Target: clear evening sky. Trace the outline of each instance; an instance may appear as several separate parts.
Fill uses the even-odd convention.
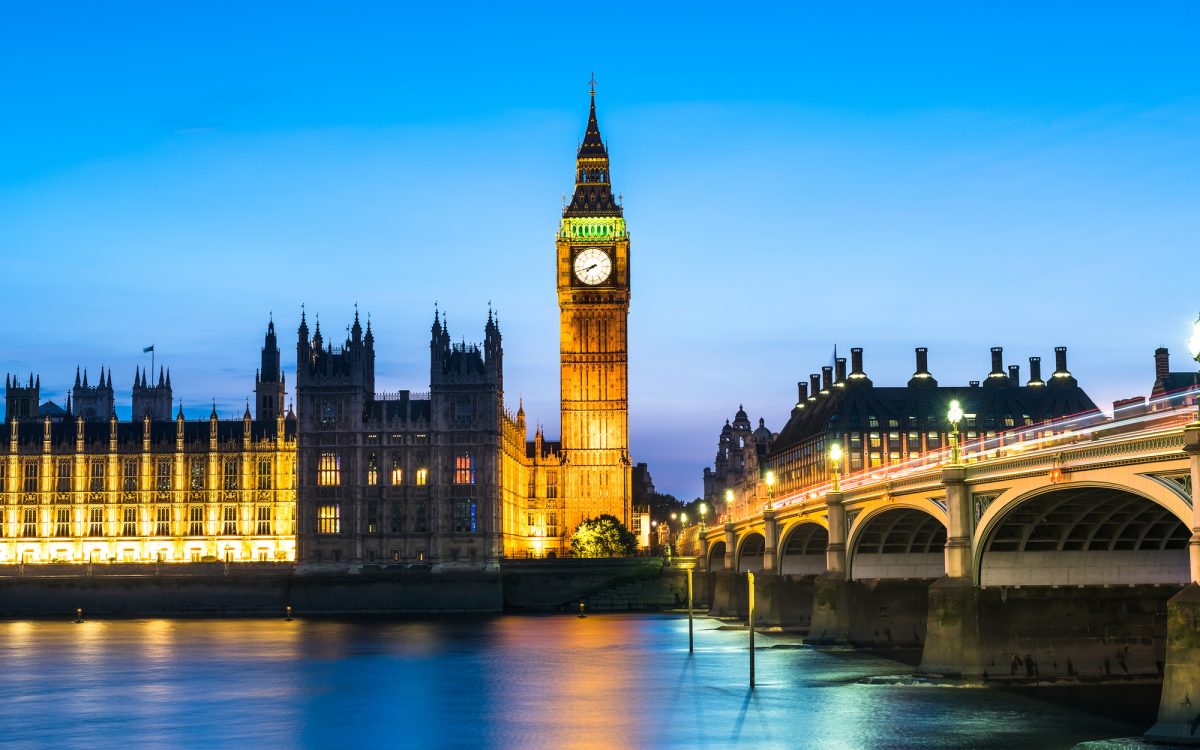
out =
[[[554,232],[585,123],[589,74],[596,70],[598,112],[632,235],[631,424],[634,459],[648,462],[660,489],[695,497],[722,424],[740,403],[778,431],[794,401],[795,383],[828,362],[832,348],[866,347],[866,369],[877,384],[902,384],[913,370],[912,347],[928,346],[934,376],[951,385],[986,375],[991,345],[1004,346],[1007,364],[1070,346],[1070,367],[1098,404],[1149,390],[1154,346],[1170,346],[1176,371],[1190,367],[1184,343],[1200,303],[1196,251],[1200,228],[1200,6],[1194,3],[686,4],[560,2],[539,7],[516,4],[8,3],[0,11],[0,300],[4,310],[0,370],[40,373],[44,397],[61,402],[78,366],[112,366],[124,406],[142,348],[153,343],[190,415],[205,416],[214,397],[223,416],[239,415],[251,386],[267,316],[273,310],[292,384],[295,332],[302,301],[330,338],[343,332],[357,302],[377,332],[379,390],[428,389],[428,330],[437,300],[456,339],[480,340],[489,299],[501,315],[508,398],[557,436],[558,388]]]

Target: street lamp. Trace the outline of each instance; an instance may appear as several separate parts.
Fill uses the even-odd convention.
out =
[[[705,518],[707,511],[706,503],[701,502],[698,507],[701,519],[701,525],[703,526],[705,522]]]
[[[950,462],[953,466],[961,463],[961,458],[959,444],[959,424],[964,415],[958,400],[951,400],[947,415],[948,419],[951,424],[950,443],[951,453]]]
[[[832,484],[831,491],[836,493],[840,492],[840,464],[843,457],[843,452],[838,442],[833,442],[829,450],[829,459],[832,465]]]
[[[767,471],[764,478],[768,488],[768,502],[767,506],[770,507],[773,505],[773,487],[775,483],[775,476],[773,471]]]
[[[687,521],[687,517],[685,512],[680,514],[680,519],[681,527],[687,526],[686,525]]]
[[[1200,365],[1200,315],[1193,324],[1192,334],[1188,341],[1188,346],[1189,352],[1195,361]],[[1200,394],[1197,394],[1197,400],[1198,408],[1200,408]],[[1196,420],[1200,421],[1200,411]]]
[[[726,519],[731,518],[730,514],[733,506],[735,497],[732,489],[726,489],[725,493],[726,511]]]

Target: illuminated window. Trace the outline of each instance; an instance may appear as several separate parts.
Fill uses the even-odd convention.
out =
[[[137,509],[134,507],[125,507],[122,511],[123,516],[122,521],[122,536],[129,537],[137,536]]]
[[[138,464],[136,459],[126,460],[123,464],[123,476],[122,489],[127,492],[132,492],[137,490],[137,478]]]
[[[266,505],[258,506],[257,515],[257,524],[256,533],[261,536],[272,535],[272,528],[271,507]]]
[[[336,486],[340,484],[340,455],[336,453],[329,452],[320,454],[318,472],[318,485],[323,486]]]
[[[91,507],[88,512],[88,529],[87,536],[98,537],[104,535],[103,522],[103,508],[99,507]]]
[[[38,464],[33,461],[25,462],[24,469],[24,481],[23,488],[25,492],[38,492]]]
[[[237,535],[238,531],[237,526],[237,507],[232,505],[226,505],[223,510],[223,526],[222,535],[229,536]]]
[[[190,463],[190,474],[189,485],[191,490],[203,490],[205,486],[205,476],[206,470],[205,463],[199,459],[193,459]]]
[[[557,520],[557,513],[549,513],[547,519],[547,524],[546,535],[552,537],[558,537]]]
[[[171,536],[171,531],[170,527],[171,515],[170,508],[161,506],[156,508],[156,512],[155,535],[160,536]]]
[[[557,490],[558,486],[558,475],[556,471],[548,471],[547,473],[546,498],[556,498],[558,494]]]
[[[403,470],[401,460],[398,456],[392,458],[391,475],[391,484],[395,486],[399,486],[403,484]]]
[[[37,508],[26,508],[23,512],[23,520],[21,537],[37,537]]]
[[[428,473],[427,468],[419,468],[416,473],[416,485],[421,486],[427,485]]]
[[[367,484],[373,486],[378,484],[379,482],[378,462],[376,454],[372,452],[367,456]]]
[[[193,506],[188,509],[188,532],[189,536],[202,536],[205,534],[204,527],[204,511],[203,507]]]
[[[268,490],[272,488],[272,463],[270,459],[261,459],[258,461],[257,482],[257,488],[260,490]]]
[[[368,501],[366,511],[367,533],[378,533],[378,503],[375,501]]]
[[[60,459],[57,463],[56,479],[58,492],[69,492],[71,489],[71,463],[69,459]]]
[[[223,488],[226,490],[234,490],[238,488],[238,461],[235,459],[226,459],[223,465]]]
[[[475,475],[472,456],[468,453],[464,453],[456,456],[455,463],[455,469],[454,484],[475,484]]]
[[[330,505],[323,505],[318,507],[318,525],[317,532],[323,534],[335,534],[340,532],[340,518],[339,516],[340,506],[335,504]]]
[[[93,460],[90,465],[90,470],[89,489],[93,492],[102,492],[104,489],[104,463],[99,460]]]
[[[58,508],[56,512],[55,527],[54,536],[59,537],[67,537],[71,536],[70,523],[70,508]]]
[[[170,489],[171,469],[170,461],[163,461],[157,462],[156,481],[156,489],[159,491],[166,491]]]

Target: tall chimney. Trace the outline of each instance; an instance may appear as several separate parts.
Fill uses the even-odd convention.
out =
[[[797,383],[798,393],[798,403],[803,402],[807,400],[808,388],[807,383],[801,381]]]
[[[1004,376],[1003,357],[1003,347],[991,347],[991,370],[990,375]]]
[[[1037,386],[1044,385],[1041,375],[1041,369],[1040,364],[1041,358],[1036,356],[1029,357],[1030,379],[1026,385],[1033,386]]]
[[[1019,384],[1020,371],[1019,365],[1008,365],[1008,371],[1009,379],[1015,384]]]
[[[1169,376],[1169,352],[1167,348],[1163,347],[1159,347],[1154,351],[1155,369],[1155,381],[1161,383],[1166,381]]]
[[[863,348],[851,348],[851,375],[863,373]]]
[[[835,360],[836,371],[835,383],[843,385],[845,384],[847,374],[846,369],[847,362],[845,357],[840,357]]]
[[[916,355],[916,374],[928,374],[928,349],[925,347],[919,347],[915,349]]]
[[[928,349],[925,347],[918,347],[915,349],[916,357],[916,370],[908,382],[908,387],[937,387],[937,382],[931,375],[928,370]]]
[[[833,367],[827,366],[822,366],[822,392],[827,392],[832,388],[833,380]]]
[[[809,398],[816,398],[821,389],[820,374],[810,374],[810,383],[809,390],[811,394]]]
[[[1054,374],[1057,375],[1061,373],[1066,374],[1070,373],[1067,367],[1067,347],[1063,346],[1055,347],[1056,368]]]

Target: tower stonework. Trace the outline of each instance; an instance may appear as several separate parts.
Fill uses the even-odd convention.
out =
[[[268,325],[261,354],[261,366],[256,374],[255,387],[255,418],[261,420],[271,420],[284,412],[284,401],[286,394],[284,376],[281,369],[281,357],[272,318]]]
[[[629,525],[631,492],[628,430],[627,323],[630,300],[630,243],[621,205],[613,197],[607,149],[598,129],[593,89],[585,136],[577,153],[576,183],[571,202],[565,207],[557,239],[557,285],[560,314],[561,433],[566,529],[568,533],[582,520],[609,513]]]

